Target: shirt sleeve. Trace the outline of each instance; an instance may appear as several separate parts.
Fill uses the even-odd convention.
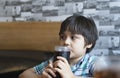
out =
[[[42,74],[42,73],[44,69],[48,64],[48,61],[44,61],[46,62],[42,62],[41,64],[37,65],[34,67],[33,67],[35,71],[36,74]]]
[[[42,74],[42,73],[47,65],[48,65],[50,61],[53,61],[53,57],[48,60],[41,63],[40,64],[33,67],[35,71],[36,74]]]

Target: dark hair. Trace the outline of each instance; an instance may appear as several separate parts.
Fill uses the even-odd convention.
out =
[[[96,41],[98,38],[98,33],[94,20],[92,18],[88,18],[83,16],[78,15],[75,15],[71,16],[66,19],[62,22],[60,30],[59,35],[62,34],[67,30],[68,30],[73,34],[80,34],[84,37],[85,41],[85,45],[92,44],[93,44],[92,47],[87,49],[86,53],[89,53],[94,47],[96,43]]]

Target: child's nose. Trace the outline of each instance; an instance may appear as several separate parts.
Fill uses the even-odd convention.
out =
[[[64,43],[64,46],[69,46],[71,42],[72,41],[68,38],[67,37]]]

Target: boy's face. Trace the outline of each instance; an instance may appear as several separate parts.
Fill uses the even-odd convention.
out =
[[[92,46],[88,45],[85,46],[85,41],[83,36],[79,34],[73,34],[69,31],[65,31],[64,33],[60,35],[60,44],[66,46],[67,46],[71,49],[70,58],[71,59],[77,59],[82,57],[86,52],[86,48],[90,48]]]

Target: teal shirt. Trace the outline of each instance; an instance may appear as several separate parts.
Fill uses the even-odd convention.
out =
[[[93,55],[86,54],[85,56],[74,65],[71,67],[71,71],[75,74],[73,75],[80,76],[89,77],[93,77],[93,73],[94,71],[95,61],[99,58],[97,56],[93,56]],[[52,58],[48,60],[44,62],[43,62],[40,64],[34,67],[34,69],[37,74],[41,74],[46,66],[48,65],[49,61],[53,60],[53,58]]]

